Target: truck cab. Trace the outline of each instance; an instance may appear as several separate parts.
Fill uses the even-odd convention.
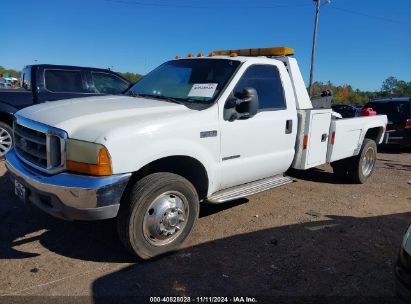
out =
[[[6,165],[14,182],[15,192],[20,198],[59,218],[70,220],[117,218],[119,236],[126,248],[140,257],[146,259],[178,249],[191,232],[198,217],[200,205],[204,203],[222,203],[291,183],[292,179],[283,174],[290,168],[304,170],[327,163],[332,165],[337,178],[363,184],[373,175],[377,156],[377,143],[382,142],[388,117],[382,115],[345,119],[337,119],[331,109],[313,108],[292,49],[285,47],[273,48],[216,51],[207,56],[180,58],[166,62],[145,76],[122,96],[97,96],[79,99],[70,99],[28,107],[16,113],[14,127],[16,146],[6,156]]]

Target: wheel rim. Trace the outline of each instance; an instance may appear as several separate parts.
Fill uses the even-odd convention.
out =
[[[185,227],[189,214],[189,207],[187,199],[182,193],[175,191],[169,191],[160,195],[150,204],[145,213],[143,221],[143,231],[145,239],[151,244],[155,246],[163,246],[172,242],[181,234]]]
[[[366,151],[363,156],[362,163],[362,172],[364,176],[369,176],[372,171],[375,165],[376,159],[375,154],[373,148],[369,147]]]
[[[5,128],[0,127],[0,157],[5,155],[11,148],[13,143],[12,136]]]

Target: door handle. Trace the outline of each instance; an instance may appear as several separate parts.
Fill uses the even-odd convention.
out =
[[[291,120],[286,120],[285,134],[290,134],[292,133],[293,125],[293,121]]]
[[[321,142],[325,142],[327,139],[328,138],[328,134],[326,133],[324,133],[323,135],[322,133]]]

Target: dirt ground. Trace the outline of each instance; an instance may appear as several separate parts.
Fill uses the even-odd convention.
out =
[[[117,239],[114,220],[95,222],[66,222],[53,218],[30,206],[24,206],[14,198],[12,186],[7,177],[3,163],[0,163],[0,295],[47,295],[51,296],[72,295],[85,295],[94,297],[126,295],[169,296],[176,295],[199,296],[362,296],[390,297],[394,295],[393,267],[401,240],[411,216],[411,186],[407,184],[411,177],[411,151],[392,148],[380,152],[376,173],[366,185],[343,184],[335,180],[329,166],[291,174],[295,182],[289,185],[226,204],[202,206],[200,219],[185,249],[147,262],[142,261],[128,254]]]

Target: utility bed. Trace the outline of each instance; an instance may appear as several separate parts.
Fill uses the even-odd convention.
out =
[[[295,147],[296,153],[291,167],[302,170],[337,161],[346,158],[358,155],[362,145],[363,140],[367,133],[377,139],[377,143],[381,143],[383,138],[384,131],[379,127],[386,122],[386,116],[382,115],[341,119],[333,116],[331,109],[311,109],[307,110],[297,110],[299,125]]]

